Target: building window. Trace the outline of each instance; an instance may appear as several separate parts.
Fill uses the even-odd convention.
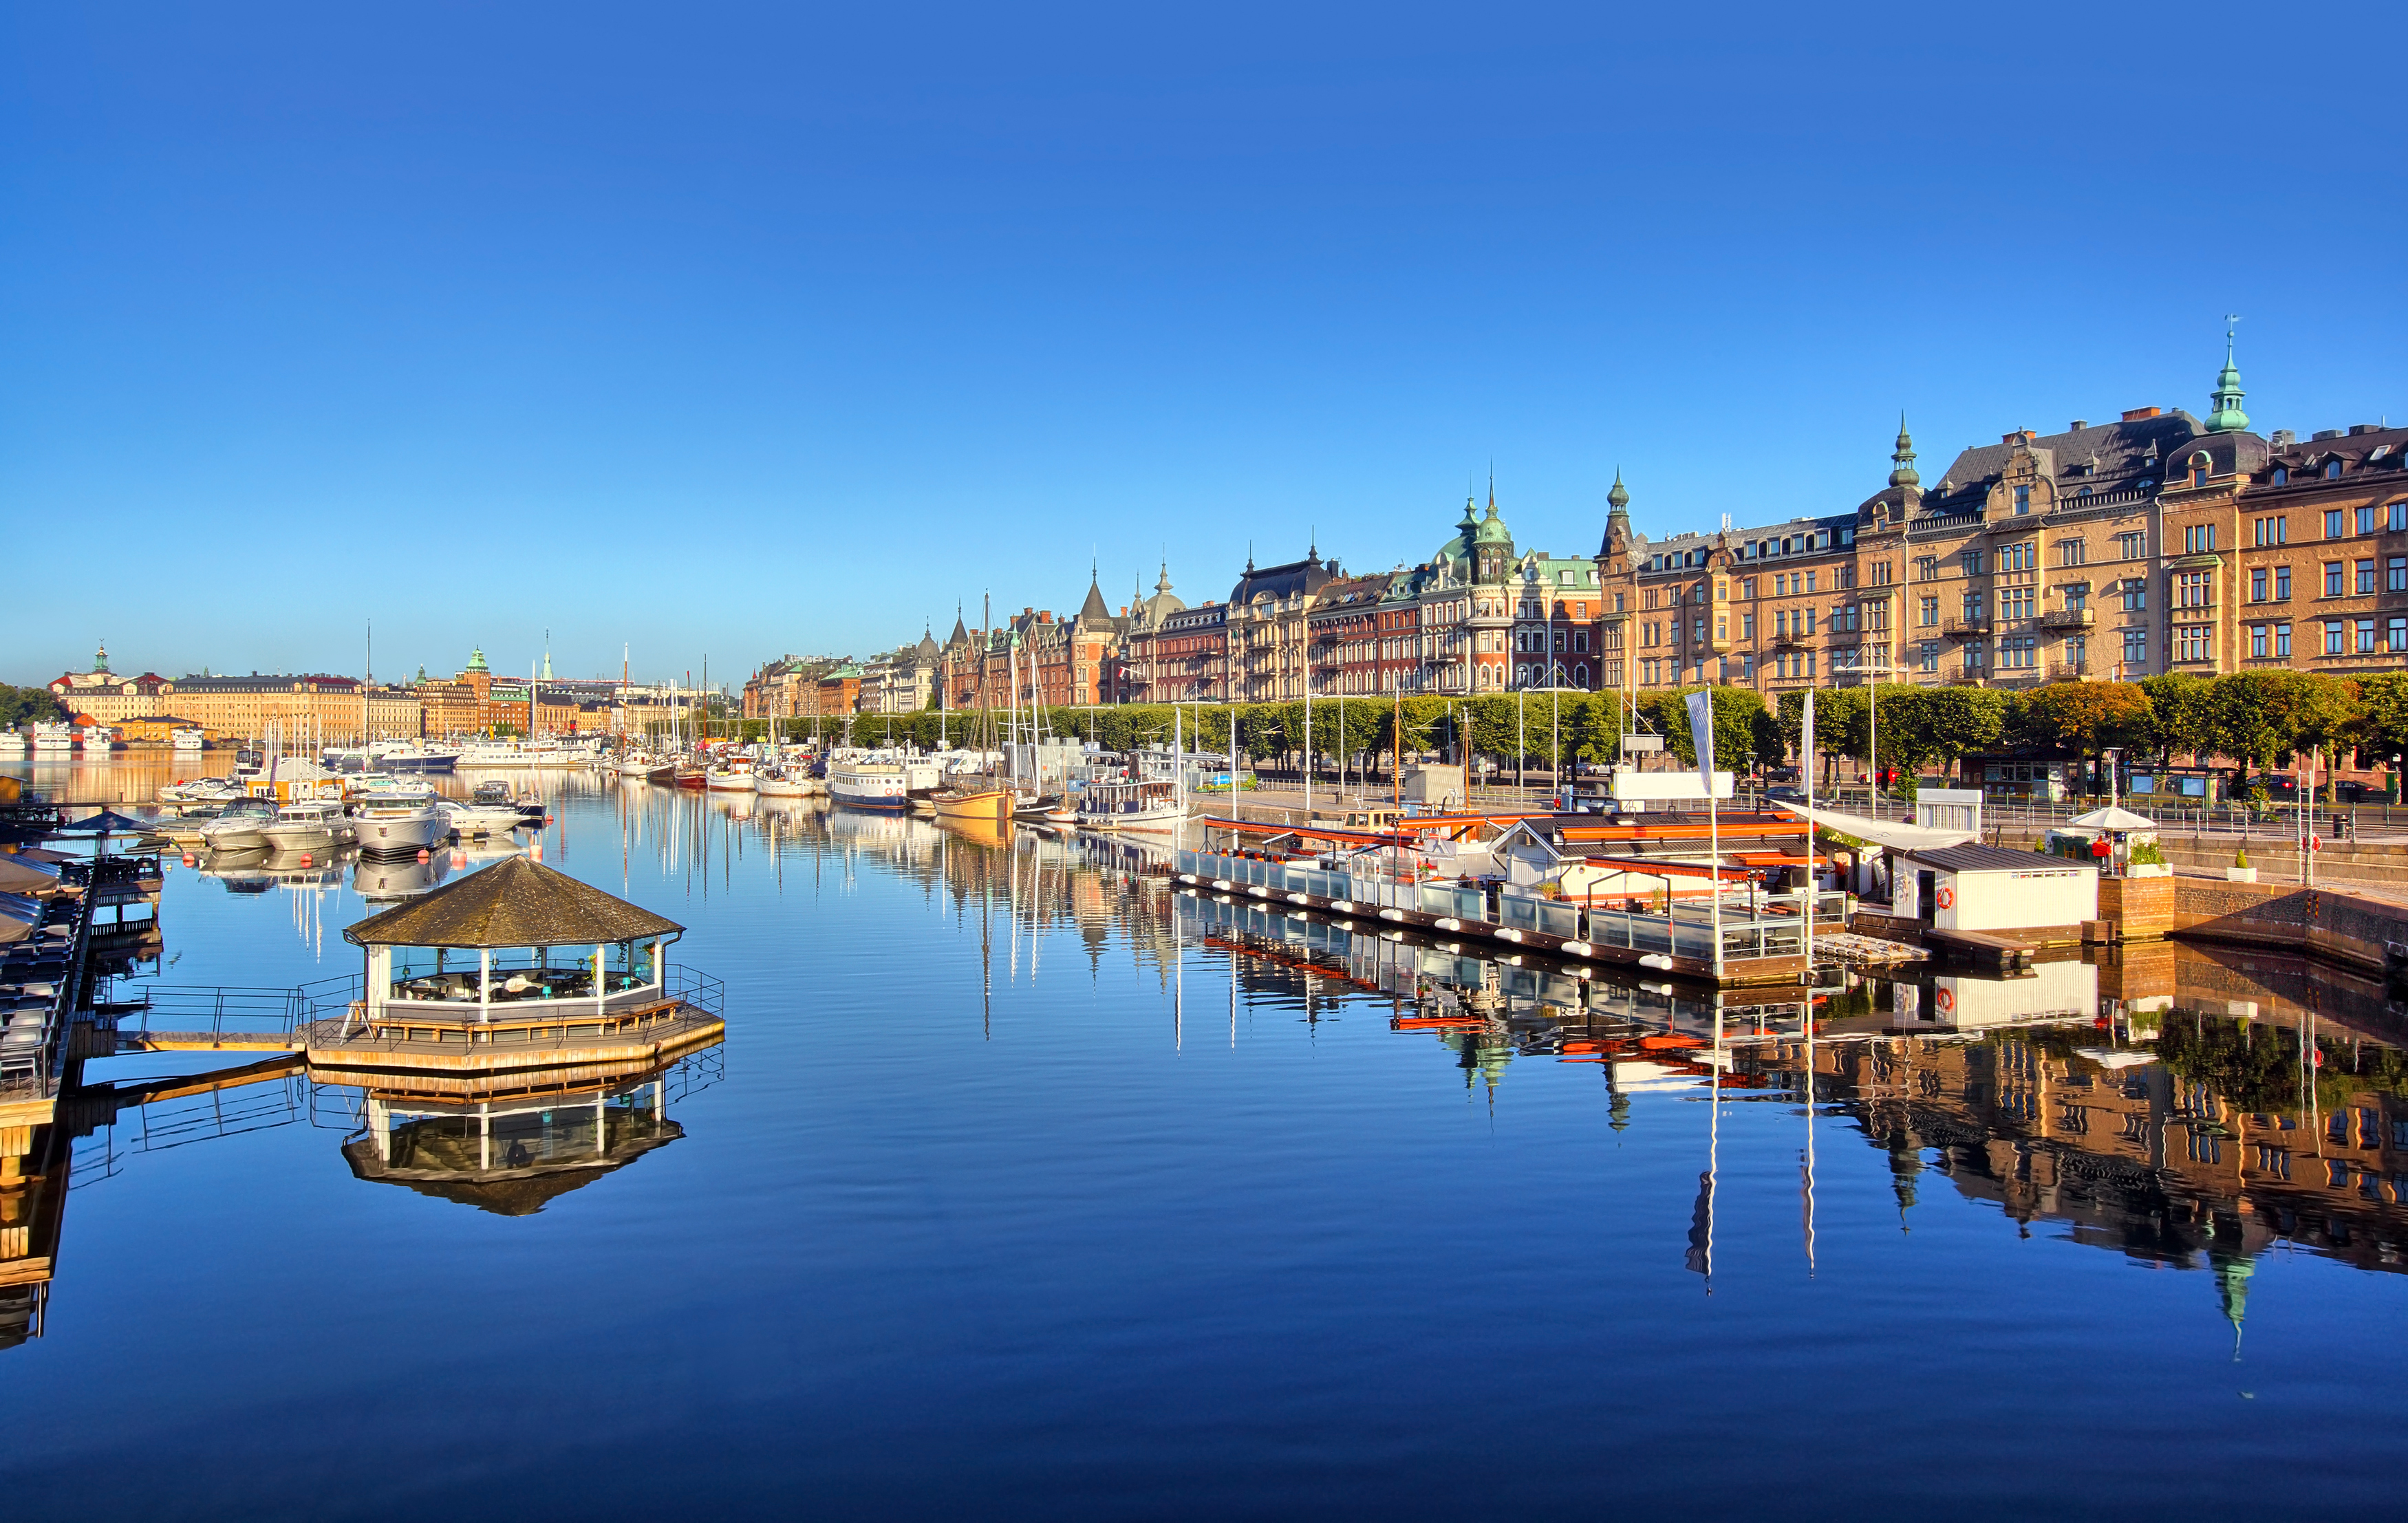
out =
[[[2291,596],[2291,569],[2287,562],[2275,567],[2275,601],[2288,602]]]
[[[1742,641],[1753,642],[1756,635],[1756,616],[1753,611],[1742,614]]]
[[[2194,487],[2203,487],[2208,484],[2211,463],[2208,456],[2202,453],[2193,455],[2190,463],[2191,483]]]
[[[1817,572],[1810,571],[1804,575],[1804,591],[1811,594],[1816,591]]]
[[[2394,533],[2408,532],[2408,498],[2387,504],[2387,531]]]
[[[2117,534],[2118,554],[2121,559],[2130,560],[2143,558],[2145,550],[2145,531]]]
[[[2388,558],[2386,563],[2386,590],[2394,592],[2408,591],[2408,556],[2394,556]]]
[[[1940,600],[1933,596],[1920,598],[1919,612],[1919,623],[1926,627],[1937,626],[1939,619]]]
[[[1870,572],[1871,584],[1877,586],[1890,585],[1892,581],[1892,563],[1885,561],[1873,562]]]
[[[1974,641],[1967,644],[1964,650],[1964,667],[1969,674],[1980,671],[1986,663],[1986,650],[1984,642]]]
[[[2377,619],[2371,618],[2364,618],[2355,620],[2355,650],[2358,653],[2373,653],[2377,648],[2376,638]]]
[[[1985,616],[1985,595],[1979,591],[1971,591],[1962,595],[1962,618],[1969,621],[1980,621]]]
[[[1923,556],[1916,559],[1916,579],[1926,581],[1939,579],[1938,558],[1934,556]],[[2408,502],[2397,505],[2408,509]]]
[[[2250,598],[2252,602],[2260,603],[2267,601],[2269,582],[2268,569],[2264,567],[2255,567],[2250,572]]]
[[[2070,539],[2060,542],[2061,564],[2069,567],[2081,566],[2086,562],[2086,543],[2080,539]]]
[[[1918,646],[1917,664],[1919,670],[1928,673],[1937,673],[1939,666],[1940,645],[1928,642]]]
[[[2270,628],[2264,624],[2250,625],[2250,654],[2253,659],[2266,659],[2270,652]]]
[[[2212,598],[2211,572],[2182,573],[2177,579],[2176,606],[2186,608],[2211,606]]]
[[[2344,621],[2338,619],[2323,620],[2323,655],[2340,655],[2344,653]]]
[[[2030,510],[2030,489],[2028,485],[2019,484],[2014,488],[2014,511],[2018,515],[2027,515]]]
[[[2140,629],[2128,629],[2123,632],[2123,659],[2128,665],[2136,667],[2146,665],[2147,631]]]
[[[2180,662],[2204,662],[2210,659],[2210,643],[2213,626],[2198,624],[2186,624],[2174,626],[2173,636],[2175,645],[2174,659]]]
[[[2004,669],[2029,670],[2036,666],[2036,640],[2029,636],[2006,639],[2001,642],[2000,665]]]
[[[2344,566],[2342,562],[2323,563],[2323,592],[2326,597],[2338,597],[2344,595]]]
[[[1978,548],[1967,548],[1962,553],[1961,558],[1964,573],[1969,576],[1984,574],[1986,560],[1984,551]]]
[[[2288,479],[2287,468],[2277,464],[2272,471],[2270,478],[2271,484],[2278,486],[2286,484]]]
[[[2282,622],[2274,625],[2274,657],[2286,660],[2292,655],[2292,628],[2290,622]]]
[[[2356,591],[2361,595],[2371,595],[2376,591],[2376,561],[2371,557],[2356,561],[2354,568]]]
[[[2395,616],[2387,619],[2386,648],[2393,654],[2408,652],[2408,617]]]
[[[2344,510],[2338,508],[2327,509],[2324,515],[2325,524],[2325,536],[2329,539],[2344,537]]]
[[[2267,517],[2255,520],[2255,543],[2259,546],[2280,545],[2286,543],[2287,520],[2280,517]]]
[[[2186,554],[2213,553],[2215,548],[2215,524],[2187,525],[2185,530]]]
[[[2377,509],[2372,505],[2359,505],[2355,511],[2356,526],[2356,533],[2362,535],[2375,533]]]
[[[2324,476],[2329,479],[2338,479],[2342,477],[2344,469],[2342,461],[2336,458],[2327,462],[2324,470]]]
[[[2028,619],[2033,616],[2033,589],[2027,586],[2002,589],[2000,599],[2000,616],[2007,619]]]

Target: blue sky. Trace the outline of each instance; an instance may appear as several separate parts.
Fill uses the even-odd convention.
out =
[[[1075,607],[1092,552],[1115,604],[1166,555],[1184,596],[1223,595],[1249,548],[1268,562],[1319,545],[1361,569],[1426,556],[1493,460],[1499,503],[1525,548],[1592,551],[1617,465],[1650,532],[1847,508],[1879,487],[1901,406],[1930,472],[1969,443],[2150,404],[2203,410],[2231,310],[2257,425],[2319,429],[2408,415],[2401,114],[2382,71],[2408,36],[2399,7],[628,7],[572,5],[13,7],[0,24],[0,482],[19,615],[0,647],[0,680],[44,680],[108,640],[119,668],[357,671],[369,617],[381,673],[455,670],[473,644],[518,670],[551,639],[562,673],[710,671],[715,683],[781,651],[869,650],[951,622],[955,603]]]

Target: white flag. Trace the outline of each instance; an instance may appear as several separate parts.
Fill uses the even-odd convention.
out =
[[[1711,690],[1699,690],[1689,694],[1686,699],[1694,746],[1702,782],[1709,796],[1713,794],[1714,785],[1715,755]]]
[[[1803,695],[1801,735],[1799,746],[1800,771],[1810,778],[1808,785],[1811,789],[1811,775],[1813,762],[1814,733],[1814,710],[1813,690],[1809,689]]]

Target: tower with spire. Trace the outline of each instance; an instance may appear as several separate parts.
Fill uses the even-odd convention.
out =
[[[2239,317],[2228,315],[2227,357],[2211,395],[2212,409],[2204,423],[2205,433],[2240,433],[2249,428],[2249,420],[2242,406],[2243,393],[2234,357],[2234,335]]]

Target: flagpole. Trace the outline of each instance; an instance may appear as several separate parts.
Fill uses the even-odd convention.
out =
[[[1815,899],[1817,893],[1815,838],[1813,820],[1813,690],[1810,689],[1803,693],[1800,753],[1800,768],[1804,782],[1804,811],[1807,832],[1806,853],[1806,875],[1807,888],[1804,918],[1803,949],[1806,965],[1805,981],[1811,986],[1813,978],[1813,949]]]

